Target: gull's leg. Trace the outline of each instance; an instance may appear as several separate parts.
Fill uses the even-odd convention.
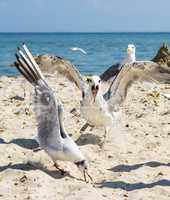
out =
[[[105,127],[105,129],[104,140],[105,142],[109,131],[109,127]]]
[[[68,172],[61,168],[59,166],[55,161],[54,163],[54,167],[60,171],[61,173],[61,175],[65,175],[67,172],[68,174]]]
[[[25,84],[25,80],[22,80],[21,83],[21,87],[23,90],[23,99],[27,98],[26,97],[26,93]]]
[[[89,125],[90,124],[86,123],[81,127],[80,132],[80,133],[84,132],[88,127]]]
[[[93,131],[93,129],[95,126],[94,125],[90,125],[91,129],[90,127],[90,131]]]
[[[104,133],[103,140],[100,144],[100,146],[102,149],[104,145],[106,141],[106,140],[109,130],[109,128],[108,127],[104,127]]]
[[[25,89],[26,88],[22,87],[23,91],[23,98],[25,101],[26,94]]]

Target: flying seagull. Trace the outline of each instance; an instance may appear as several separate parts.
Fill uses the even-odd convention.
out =
[[[70,49],[70,50],[75,51],[79,51],[83,53],[83,54],[87,54],[87,52],[81,48],[77,47],[73,47],[71,48]]]
[[[40,70],[32,55],[26,46],[27,45],[23,45],[23,50],[19,49],[16,55],[17,62],[15,64],[20,73],[34,86],[35,90],[34,101],[34,105],[35,113],[38,124],[38,140],[41,148],[50,156],[53,161],[56,168],[63,172],[63,170],[59,168],[57,164],[57,160],[66,161],[70,161],[76,164],[79,169],[83,172],[85,181],[87,181],[86,175],[92,180],[91,176],[88,173],[88,166],[86,158],[84,157],[76,143],[72,139],[66,131],[64,127],[63,120],[63,107],[57,99],[55,100],[52,89],[49,86],[43,75]]]

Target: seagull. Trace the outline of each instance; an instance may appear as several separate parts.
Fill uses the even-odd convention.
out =
[[[120,70],[114,81],[110,83],[110,79],[103,81],[100,76],[94,75],[86,77],[82,76],[76,67],[72,65],[70,65],[63,69],[62,74],[77,85],[77,87],[81,90],[82,96],[80,102],[80,108],[81,116],[85,119],[87,123],[83,126],[81,130],[85,130],[89,125],[97,127],[104,127],[104,138],[103,145],[107,134],[116,123],[117,122],[117,118],[119,114],[127,95],[129,87],[136,81],[143,81],[161,83],[170,83],[170,73],[169,69],[166,69],[159,65],[151,61],[139,61],[141,62],[136,62],[124,64]],[[61,70],[60,67],[56,70],[60,73]],[[102,89],[106,87],[108,89]]]
[[[122,61],[120,67],[126,64],[128,64],[136,62],[136,55],[135,54],[136,48],[134,44],[129,44],[127,50],[127,54],[126,58]]]
[[[127,48],[127,54],[126,58],[123,59],[123,61],[117,64],[112,66],[107,70],[106,69],[106,73],[105,71],[102,76],[104,76],[105,73],[106,75],[105,74],[106,78],[108,76],[109,78],[112,82],[113,83],[116,78],[116,76],[117,76],[119,72],[125,64],[128,64],[136,62],[136,58],[135,54],[136,48],[134,44],[129,44]],[[113,70],[114,75],[110,76],[110,73],[111,75]]]
[[[112,82],[110,86],[110,89],[112,85],[118,74],[122,68],[125,64],[128,64],[136,62],[136,56],[135,54],[136,48],[134,44],[129,44],[127,48],[127,55],[125,59],[120,63],[118,65],[117,73],[113,74],[115,75],[111,77],[113,78],[110,78],[110,79]]]
[[[109,80],[114,81],[116,77],[121,69],[125,64],[128,64],[136,62],[136,58],[135,51],[136,53],[136,48],[134,44],[129,44],[127,48],[127,54],[125,58],[120,63],[114,64],[110,67],[104,72],[100,75],[101,79],[105,81]]]
[[[82,89],[82,99],[80,102],[80,109],[81,115],[87,122],[83,127],[88,125],[91,126],[101,127],[101,126],[105,128],[105,132],[104,139],[109,129],[109,128],[113,126],[114,122],[113,116],[112,115],[109,111],[109,109],[108,105],[103,96],[102,90],[101,87],[101,80],[99,76],[95,75],[91,77],[88,77],[87,79],[85,84],[84,82],[84,86]]]
[[[88,164],[86,159],[83,155],[79,148],[66,131],[63,122],[63,107],[57,98],[55,101],[54,95],[52,90],[49,86],[43,75],[40,70],[38,65],[35,61],[32,55],[25,44],[23,44],[23,50],[18,48],[18,52],[16,54],[16,60],[15,65],[20,73],[33,85],[35,90],[34,101],[34,108],[37,121],[38,125],[38,141],[40,145],[41,149],[42,149],[50,156],[54,163],[54,166],[63,173],[66,172],[58,166],[57,161],[59,160],[64,161],[68,161],[72,162],[83,172],[85,181],[87,182],[87,175],[92,181],[92,177],[88,173]]]
[[[83,54],[87,54],[87,52],[81,48],[77,47],[73,47],[71,48],[70,49],[70,50],[75,51],[79,51],[83,53]]]

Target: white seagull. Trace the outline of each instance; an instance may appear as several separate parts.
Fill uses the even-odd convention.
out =
[[[16,55],[17,62],[15,64],[17,68],[24,77],[33,85],[35,89],[34,102],[34,106],[36,117],[38,124],[38,140],[41,148],[50,156],[54,163],[54,166],[61,171],[64,172],[57,164],[57,160],[66,161],[70,161],[76,164],[78,168],[82,170],[84,174],[85,181],[87,182],[86,175],[92,180],[91,176],[88,173],[88,166],[86,158],[84,157],[76,143],[72,139],[66,131],[64,127],[63,120],[63,110],[62,106],[59,101],[54,98],[53,92],[47,83],[32,55],[26,46],[27,45],[23,45],[23,51],[19,49]]]
[[[126,58],[122,61],[120,67],[124,65],[124,64],[128,64],[136,62],[136,57],[135,52],[136,54],[136,48],[134,44],[129,44],[127,50],[127,54]]]
[[[77,47],[73,47],[71,48],[70,49],[70,50],[75,51],[79,51],[83,53],[83,54],[87,54],[87,53],[84,49]]]
[[[136,48],[134,44],[129,44],[127,48],[127,53],[126,58],[122,59],[124,60],[118,64],[117,65],[119,66],[114,65],[116,66],[114,67],[119,67],[116,69],[117,68],[115,68],[115,72],[117,69],[117,72],[116,74],[114,71],[114,75],[111,76],[111,78],[109,78],[112,82],[113,83],[116,78],[116,76],[117,76],[119,72],[125,64],[130,64],[136,62],[136,58],[135,51],[136,53]]]
[[[81,115],[87,122],[83,128],[85,129],[88,125],[99,127],[104,127],[105,131],[104,139],[106,137],[106,133],[113,127],[116,122],[116,114],[120,109],[127,95],[128,89],[133,82],[138,81],[146,81],[159,83],[163,83],[165,82],[170,83],[170,71],[153,62],[149,61],[142,61],[138,62],[130,63],[123,65],[123,66],[113,82],[107,81],[102,81],[100,77],[95,75],[87,77],[82,76],[76,68],[76,67],[72,65],[68,65],[60,69],[62,66],[58,67],[57,70],[58,72],[62,71],[62,75],[66,76],[70,80],[74,81],[82,93],[82,98],[80,102],[80,107]],[[107,91],[102,89],[108,87]]]
[[[130,63],[123,65],[123,66],[114,81],[110,82],[109,80],[104,79],[105,81],[101,80],[101,78],[97,75],[86,77],[82,76],[76,68],[76,67],[70,64],[69,65],[59,66],[56,70],[60,73],[65,76],[70,80],[74,82],[81,91],[82,93],[82,98],[80,102],[80,107],[81,115],[87,122],[84,127],[86,128],[88,124],[89,125],[99,127],[104,127],[105,131],[104,138],[106,137],[106,133],[113,127],[116,122],[116,114],[120,109],[126,97],[128,90],[129,86],[135,81],[148,81],[152,82],[153,81],[162,83],[166,82],[170,83],[170,71],[153,62],[149,61],[142,61],[138,62]],[[107,87],[107,91],[102,89]],[[115,76],[115,74],[112,75]]]

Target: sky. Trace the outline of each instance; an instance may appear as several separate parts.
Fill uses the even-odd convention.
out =
[[[170,0],[0,0],[0,32],[146,32],[144,31],[153,32],[159,32],[170,31]]]

